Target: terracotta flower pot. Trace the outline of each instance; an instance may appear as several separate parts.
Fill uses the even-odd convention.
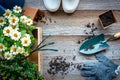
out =
[[[99,15],[99,21],[103,29],[105,29],[109,27],[111,26],[109,25],[113,25],[112,24],[117,22],[115,15],[112,10],[108,10],[110,11],[107,11]]]
[[[34,22],[35,23],[42,19],[44,16],[44,12],[41,10],[40,9],[28,6],[29,7],[26,7],[25,11],[22,13],[25,15],[31,17],[31,18]]]

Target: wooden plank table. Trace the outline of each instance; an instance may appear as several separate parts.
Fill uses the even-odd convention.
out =
[[[54,41],[56,44],[54,46],[50,46],[47,48],[52,48],[59,49],[59,51],[58,52],[54,52],[48,51],[43,52],[42,57],[42,63],[43,65],[42,72],[45,77],[45,80],[84,80],[84,78],[80,76],[80,71],[79,71],[76,69],[72,70],[69,74],[64,77],[59,74],[55,76],[53,76],[49,75],[47,71],[49,68],[49,62],[57,56],[61,56],[66,58],[68,62],[73,62],[73,64],[79,64],[86,61],[96,61],[95,57],[93,56],[86,56],[79,53],[79,47],[81,44],[84,39],[85,41],[85,38],[91,35],[91,28],[86,27],[87,24],[91,24],[91,26],[94,22],[94,27],[97,28],[94,32],[94,34],[98,34],[103,33],[106,35],[106,38],[110,35],[116,32],[119,32],[120,30],[120,7],[120,0],[81,0],[77,10],[75,13],[69,15],[63,12],[62,8],[60,8],[58,12],[52,13],[48,12],[44,6],[42,0],[26,0],[25,8],[27,6],[31,6],[39,8],[43,10],[45,10],[45,23],[38,23],[37,27],[42,27],[43,29],[43,36],[45,36],[50,34],[53,36],[46,41],[47,42]],[[107,10],[108,10],[110,9],[114,10],[114,12],[116,16],[118,22],[112,25],[111,26],[111,27],[105,30],[101,29],[101,27],[98,21],[98,15]],[[110,44],[110,48],[104,52],[102,53],[109,58],[114,60],[115,62],[120,63],[120,40],[116,40],[118,41],[113,41],[107,42]],[[118,75],[116,79],[113,80],[120,80],[119,76]],[[72,59],[75,58],[74,60]]]
[[[118,10],[120,9],[120,0],[80,0],[79,6],[78,6],[77,10],[105,10],[109,9]],[[46,10],[46,9],[43,3],[43,0],[33,0],[35,1],[31,0],[25,0],[26,3],[25,6],[30,6],[37,7],[41,9]],[[59,9],[62,10],[62,7]]]

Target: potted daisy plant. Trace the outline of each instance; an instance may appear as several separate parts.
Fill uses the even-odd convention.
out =
[[[33,25],[33,21],[28,17],[22,14],[21,15],[22,11],[21,7],[15,6],[12,11],[11,9],[10,11],[8,8],[2,16],[0,16],[0,80],[27,80],[44,80],[43,76],[40,73],[37,69],[36,66],[36,64],[32,63],[27,59],[33,52],[41,50],[41,51],[45,50],[49,50],[56,51],[58,50],[50,49],[42,49],[46,46],[54,44],[54,42],[52,42],[45,44],[41,44],[50,36],[45,37],[37,47],[33,49],[31,48],[34,44],[36,40],[33,34],[32,33],[33,30],[37,28]]]

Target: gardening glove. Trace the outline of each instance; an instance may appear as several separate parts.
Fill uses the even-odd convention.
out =
[[[116,77],[118,74],[120,70],[120,66],[119,66],[113,62],[111,61],[113,60],[110,60],[102,54],[96,54],[95,56],[98,61],[99,62],[87,62],[83,64],[81,68],[82,70],[81,71],[81,75],[85,77],[87,77],[87,79],[85,80],[112,80],[112,78]]]

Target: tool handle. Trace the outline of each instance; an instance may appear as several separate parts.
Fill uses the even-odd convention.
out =
[[[116,33],[107,39],[106,42],[111,40],[115,40],[119,38],[120,38],[120,32],[119,32],[117,33]]]
[[[115,34],[114,35],[114,36],[116,39],[120,38],[120,32],[119,32]]]

